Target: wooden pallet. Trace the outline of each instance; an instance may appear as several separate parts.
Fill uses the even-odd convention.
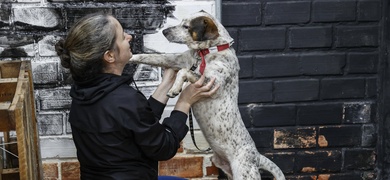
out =
[[[17,167],[14,167],[5,169],[1,172],[2,180],[11,179],[30,180],[38,180],[43,179],[42,166],[40,154],[39,137],[37,127],[37,121],[35,113],[35,103],[34,98],[31,65],[30,61],[0,61],[0,130],[4,135],[4,143],[6,144],[15,141],[15,137],[11,137],[10,132],[16,132],[17,152],[18,159]],[[5,149],[12,152],[14,148],[10,145],[5,145]],[[8,152],[6,159],[12,159]]]

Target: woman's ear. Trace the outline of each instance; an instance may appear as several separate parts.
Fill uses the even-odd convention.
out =
[[[107,63],[111,63],[115,62],[115,57],[114,52],[113,52],[109,50],[108,50],[104,53],[103,58]]]

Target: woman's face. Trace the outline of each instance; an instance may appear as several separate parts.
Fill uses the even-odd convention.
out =
[[[117,48],[115,52],[116,60],[124,64],[125,65],[129,61],[132,56],[132,54],[130,46],[130,41],[132,40],[132,36],[124,32],[124,31],[119,21],[114,18],[113,18],[115,23],[116,35],[116,48]]]

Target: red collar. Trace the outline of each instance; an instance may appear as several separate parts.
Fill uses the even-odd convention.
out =
[[[199,70],[202,75],[203,75],[204,70],[206,66],[206,62],[204,57],[208,54],[211,53],[213,53],[217,52],[222,51],[229,48],[231,45],[231,43],[227,43],[227,44],[220,45],[215,47],[216,46],[205,49],[198,50],[198,53],[202,60],[200,65],[200,69]]]

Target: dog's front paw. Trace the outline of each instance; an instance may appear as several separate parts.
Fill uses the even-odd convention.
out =
[[[172,90],[172,89],[168,91],[167,96],[171,98],[173,98],[177,96],[181,91],[181,89],[178,91]]]

